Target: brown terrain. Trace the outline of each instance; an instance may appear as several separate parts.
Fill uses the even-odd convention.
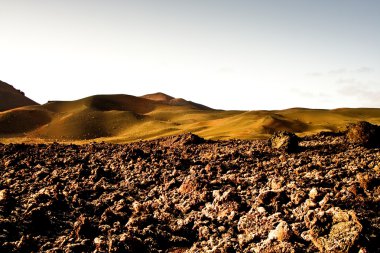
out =
[[[94,142],[128,143],[143,140],[150,140],[190,132],[198,135],[206,139],[219,140],[242,139],[246,140],[267,139],[276,131],[288,131],[293,132],[300,136],[312,135],[323,131],[333,132],[344,131],[347,124],[362,121],[366,121],[376,124],[380,124],[380,108],[343,108],[330,110],[298,108],[268,111],[238,111],[218,110],[180,98],[174,98],[162,93],[155,93],[140,97],[120,94],[114,95],[96,95],[73,101],[51,101],[42,105],[33,105],[20,107],[0,112],[0,142],[7,143],[50,143],[54,142],[84,144]],[[0,99],[0,107],[9,106],[9,104]]]
[[[215,110],[187,100],[174,98],[161,92],[140,97],[125,95],[98,95],[74,101],[53,101],[46,104],[24,106],[0,112],[0,244],[0,252],[163,252],[173,253],[196,252],[224,253],[235,252],[355,252],[364,253],[380,251],[380,127],[367,122],[380,123],[380,109],[365,108],[326,110],[295,108],[278,111],[229,111]],[[9,85],[1,83],[1,87],[13,90]],[[9,105],[4,100],[0,100],[0,106]]]
[[[16,89],[12,86],[0,80],[0,112],[24,106],[37,105],[37,103],[30,99],[26,97],[24,93],[21,91]]]
[[[326,133],[301,138],[289,133],[281,132],[273,136],[269,142],[263,140],[245,141],[241,140],[219,141],[207,141],[195,135],[188,134],[122,145],[97,143],[83,145],[43,144],[18,144],[0,145],[1,158],[0,165],[2,176],[0,180],[0,252],[226,252],[380,252],[380,150],[372,138],[378,137],[379,131],[373,125],[362,123],[351,127],[347,135]]]

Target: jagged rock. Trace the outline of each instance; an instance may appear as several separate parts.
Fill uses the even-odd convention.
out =
[[[196,191],[196,190],[198,186],[197,178],[192,175],[187,176],[181,185],[178,190],[181,194],[188,194],[193,192]]]
[[[269,216],[265,213],[261,213],[256,211],[251,211],[245,215],[240,218],[238,223],[239,239],[239,243],[241,247],[247,247],[248,244],[266,239],[269,232],[275,228],[275,224],[280,221],[279,213],[274,214]]]
[[[270,231],[269,236],[268,234],[268,239],[271,240],[275,239],[279,241],[289,241],[290,237],[291,239],[292,233],[291,229],[289,226],[286,221],[280,221],[279,223],[274,230]]]
[[[30,145],[0,145],[0,252],[146,252],[301,252],[329,251],[342,252],[380,252],[379,235],[380,219],[377,214],[380,197],[380,149],[364,149],[356,145],[348,145],[344,135],[315,135],[302,139],[302,148],[292,153],[279,152],[269,147],[266,141],[258,140],[205,141],[199,145],[178,136],[149,141],[119,145],[95,143],[78,146],[58,144]]]
[[[309,193],[309,196],[311,200],[315,201],[317,198],[319,194],[317,189],[315,187],[311,189]]]
[[[380,127],[378,126],[365,121],[362,121],[355,124],[349,124],[347,127],[347,135],[346,133],[347,138],[350,143],[360,145],[366,147],[376,147],[380,146]]]
[[[10,195],[9,190],[5,189],[1,190],[0,191],[0,205],[4,205],[8,203],[11,198]]]
[[[200,144],[205,142],[205,139],[202,138],[197,135],[190,133],[186,133],[184,134],[173,136],[167,137],[160,140],[160,143],[165,146],[179,145],[183,145]]]
[[[95,234],[96,236],[96,230],[95,226],[91,223],[90,218],[81,215],[78,219],[74,224],[74,232],[77,239],[82,238],[92,238]]]
[[[294,248],[292,244],[287,242],[283,242],[274,240],[266,240],[264,241],[259,243],[252,247],[252,251],[248,251],[248,252],[267,253],[280,253],[278,252],[285,253],[293,253],[297,252]]]
[[[299,138],[293,133],[288,132],[284,131],[278,131],[273,134],[269,140],[269,144],[272,148],[282,150],[288,152],[293,152],[297,151],[298,148]]]
[[[188,133],[181,136],[179,142],[183,144],[183,145],[196,144],[204,143],[205,140],[197,135],[190,133]]]
[[[283,205],[289,202],[290,200],[286,194],[284,190],[267,190],[269,191],[264,191],[260,193],[257,197],[256,202],[258,206],[262,206],[266,208],[266,210],[273,212],[276,212],[280,211],[282,205]]]
[[[306,224],[310,227],[310,232],[311,240],[316,247],[322,252],[349,252],[355,244],[359,237],[363,227],[357,218],[354,211],[344,211],[337,207],[329,209],[326,213],[322,213],[315,216],[313,220]]]

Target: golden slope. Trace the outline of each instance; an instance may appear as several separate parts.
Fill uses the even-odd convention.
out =
[[[21,136],[26,135],[32,131],[39,128],[43,126],[51,121],[51,113],[42,109],[38,108],[28,107],[23,107],[17,109],[9,110],[5,112],[0,112],[0,130],[1,136],[5,137],[9,136],[10,137]]]
[[[141,122],[144,118],[144,114],[154,110],[159,105],[154,102],[141,98],[125,95],[101,95],[70,102],[51,102],[40,107],[55,113],[50,123],[45,125],[30,134],[34,137],[62,140],[79,140],[94,139],[102,137],[109,137],[118,136],[127,129],[136,124]]]
[[[336,131],[343,130],[348,123],[360,120],[366,120],[376,124],[380,124],[380,109],[372,109],[368,108],[324,110],[297,108],[273,111],[228,111],[214,110],[185,100],[175,99],[164,94],[152,94],[142,97],[123,95],[104,95],[94,96],[74,101],[60,102],[50,102],[44,105],[24,107],[0,113],[0,141],[5,142],[18,141],[41,142],[48,141],[77,142],[81,143],[91,141],[129,142],[144,139],[151,139],[190,131],[206,138],[219,139],[240,138],[244,139],[265,138],[275,131],[284,130],[295,132],[300,135],[312,134],[321,131]],[[182,103],[172,103],[173,99]]]

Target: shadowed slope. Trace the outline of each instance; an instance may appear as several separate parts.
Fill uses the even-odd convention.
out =
[[[12,86],[4,82],[0,81],[0,111],[4,111],[24,106],[33,105],[37,105],[37,103],[30,99],[25,96],[24,93],[16,89]]]
[[[52,116],[50,112],[39,108],[25,107],[21,108],[10,110],[0,113],[0,135],[5,137],[10,136],[21,136],[42,126],[50,122]]]
[[[57,101],[40,106],[50,111],[55,112],[55,116],[51,122],[34,132],[33,135],[44,138],[49,138],[65,140],[76,140],[93,139],[103,137],[107,137],[118,136],[119,134],[137,123],[141,124],[144,118],[144,114],[148,113],[154,110],[160,104],[153,101],[128,95],[97,95],[75,101],[67,102]]]
[[[117,94],[115,95],[98,95],[92,96],[78,100],[74,101],[53,101],[41,106],[47,109],[53,111],[58,112],[62,112],[75,110],[87,108],[92,110],[99,111],[110,111],[114,110],[121,111],[129,111],[142,114],[147,113],[153,110],[158,103],[157,102],[146,99],[128,95]]]

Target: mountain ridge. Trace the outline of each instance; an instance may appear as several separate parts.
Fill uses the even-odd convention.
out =
[[[187,132],[191,132],[208,139],[255,139],[266,138],[276,131],[281,130],[290,131],[302,136],[314,134],[323,131],[344,131],[347,124],[363,120],[376,124],[380,124],[380,109],[374,108],[340,108],[331,110],[325,109],[293,108],[282,110],[237,111],[218,110],[180,98],[175,97],[159,92],[140,96],[135,96],[123,94],[103,95],[95,95],[72,101],[51,101],[43,105],[33,104],[0,112],[0,142],[47,142],[51,141],[87,143],[93,141],[101,141],[121,143],[153,139]],[[3,87],[21,95],[23,94],[9,86],[3,85]],[[5,102],[0,99],[0,105]]]

